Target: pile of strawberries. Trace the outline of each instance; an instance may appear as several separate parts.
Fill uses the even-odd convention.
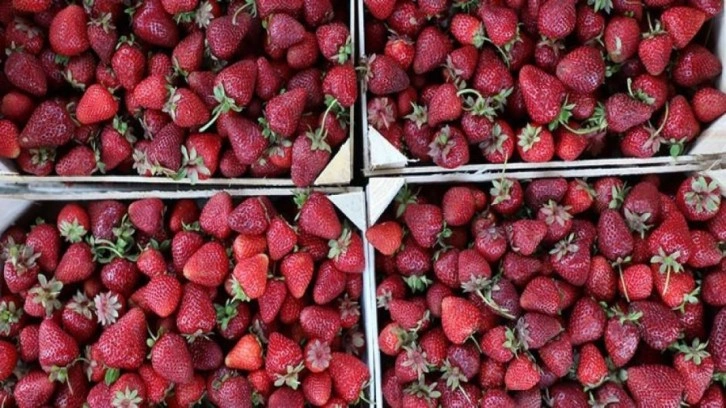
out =
[[[195,180],[216,177],[291,177],[297,186],[309,186],[329,161],[333,151],[349,137],[349,110],[357,98],[357,79],[351,56],[348,2],[325,0],[235,0],[227,3],[214,0],[95,0],[72,4],[48,0],[6,0],[0,5],[0,42],[6,50],[0,76],[0,157],[12,158],[22,172],[35,175],[86,176],[99,173],[157,175]]]
[[[713,17],[723,10],[723,0],[636,0],[514,0],[492,1],[462,0],[363,0],[367,8],[365,31],[367,61],[366,65],[367,115],[369,124],[412,159],[450,169],[469,163],[484,163],[569,161],[594,157],[651,157],[665,151],[678,156],[699,134],[704,125],[726,113],[726,95],[713,87],[713,81],[722,71],[720,60],[708,49]]]
[[[346,407],[358,402],[371,375],[359,356],[364,347],[360,307],[364,262],[361,236],[340,220],[331,201],[320,192],[295,197],[300,212],[292,225],[277,211],[288,211],[292,203],[282,203],[276,208],[266,197],[250,197],[235,206],[230,195],[222,191],[209,199],[201,210],[192,199],[165,203],[155,197],[132,202],[100,201],[62,206],[55,223],[39,223],[31,227],[11,227],[2,237],[4,267],[0,285],[0,407],[35,408],[45,406],[89,408],[167,406],[250,407],[256,403],[271,407]]]
[[[377,250],[379,326],[379,347],[384,356],[382,387],[386,405],[395,408],[430,407],[612,407],[675,408],[686,404],[693,407],[724,407],[726,403],[726,262],[722,251],[726,236],[726,206],[717,184],[706,176],[691,176],[679,183],[648,176],[627,182],[615,176],[593,180],[554,178],[522,182],[504,177],[488,186],[465,185],[428,189],[417,196],[403,189],[387,218],[370,228],[365,235]]]

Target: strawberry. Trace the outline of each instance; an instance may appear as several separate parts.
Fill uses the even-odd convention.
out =
[[[238,375],[234,371],[227,368],[220,368],[212,373],[207,379],[206,390],[206,395],[212,403],[218,406],[228,406],[224,404],[229,401],[236,401],[243,405],[247,405],[251,404],[251,395],[252,391],[249,383],[246,378]]]
[[[627,386],[637,404],[644,406],[650,405],[657,406],[677,406],[680,404],[681,396],[684,390],[683,380],[679,373],[674,369],[663,365],[643,365],[627,369]]]
[[[140,49],[132,43],[121,42],[113,55],[111,61],[111,65],[116,76],[122,87],[128,90],[133,90],[136,85],[143,79],[146,68],[146,58]]]
[[[36,96],[45,96],[48,87],[47,80],[40,61],[34,56],[30,54],[18,51],[14,51],[9,54],[5,63],[4,72],[9,82],[13,85],[21,90]]]
[[[281,94],[269,100],[265,109],[265,115],[270,131],[283,137],[289,137],[293,135],[297,129],[300,118],[304,110],[306,97],[306,92],[302,89],[294,89]]]
[[[575,29],[576,19],[576,15],[575,4],[565,0],[547,0],[540,6],[537,18],[537,28],[541,35],[554,40],[564,38],[570,34]]]
[[[228,217],[231,217],[233,209],[232,197],[227,192],[220,192],[215,194],[210,198],[202,209],[199,219],[199,223],[203,231],[221,240],[226,239],[231,233],[232,223],[228,223]]]
[[[289,293],[295,298],[299,299],[303,297],[312,279],[314,271],[314,261],[309,253],[303,252],[295,252],[284,257],[280,264],[280,271],[285,280]]]
[[[334,239],[341,235],[342,228],[333,204],[325,195],[315,192],[308,195],[301,194],[296,197],[296,203],[299,207],[298,224],[302,230],[319,237],[327,239]]]
[[[371,375],[367,366],[355,357],[348,354],[333,352],[330,364],[330,373],[333,384],[333,389],[348,403],[352,403],[358,400],[363,390],[363,385],[370,380]]]
[[[429,126],[436,126],[442,123],[452,121],[458,119],[462,112],[461,101],[457,93],[457,88],[452,84],[443,84],[436,88],[428,108],[428,122]]]
[[[536,250],[538,246],[547,233],[547,226],[543,221],[533,220],[518,220],[510,225],[507,230],[507,234],[509,239],[512,250],[526,256],[532,255]]]
[[[536,364],[531,358],[524,354],[522,354],[513,359],[507,366],[505,377],[505,385],[508,390],[517,391],[527,390],[535,386],[539,381],[541,376]]]
[[[373,16],[375,18],[379,20],[386,20],[391,14],[394,10],[396,2],[391,0],[365,0],[364,5],[365,3],[366,8]]]
[[[268,43],[272,46],[281,49],[287,49],[303,40],[305,33],[305,29],[303,25],[291,16],[283,13],[275,13],[266,18],[266,26]]]
[[[706,18],[705,13],[695,8],[682,6],[671,7],[664,11],[661,17],[662,24],[665,30],[673,40],[674,49],[683,49],[693,39],[700,29]]]
[[[519,81],[527,111],[535,123],[548,123],[554,120],[559,114],[561,105],[565,98],[565,90],[563,84],[555,77],[531,65],[525,65],[520,72]],[[552,1],[561,1],[559,0],[549,0]]]
[[[192,380],[194,373],[192,366],[192,358],[184,340],[180,335],[170,332],[164,334],[156,341],[151,350],[151,362],[154,370],[162,377],[171,382],[185,384]]]
[[[650,346],[659,350],[663,350],[676,340],[681,330],[675,313],[663,304],[658,302],[648,301],[637,301],[631,303],[630,308],[633,312],[640,312],[642,315],[639,320],[640,325],[639,328],[641,338]]]
[[[244,299],[256,299],[263,295],[265,291],[267,282],[267,275],[269,260],[268,256],[264,254],[259,254],[246,259],[235,266],[233,274],[239,283],[241,292]]]
[[[263,134],[262,129],[250,120],[232,114],[222,115],[219,121],[218,128],[220,135],[228,137],[235,156],[241,165],[250,165],[255,163],[269,146],[269,140]]]
[[[631,253],[633,249],[633,238],[622,216],[617,211],[608,209],[602,212],[598,224],[598,248],[603,255],[612,261],[623,259]]]
[[[456,344],[462,344],[474,333],[478,330],[478,319],[479,313],[477,308],[470,302],[465,299],[453,296],[443,298],[442,305],[442,327],[447,338],[452,342]]]
[[[407,74],[395,60],[388,56],[380,54],[378,55],[374,54],[364,62],[365,72],[364,76],[366,88],[375,95],[386,95],[396,93],[406,89],[409,85],[409,79]]]
[[[464,45],[473,45],[477,48],[481,48],[483,46],[485,38],[484,29],[485,28],[481,20],[474,16],[468,14],[458,13],[452,17],[450,30],[455,39],[460,43]],[[490,18],[491,21],[495,20]]]
[[[192,91],[186,88],[170,89],[169,97],[164,107],[163,111],[169,114],[175,124],[180,127],[185,128],[200,126],[204,124],[209,120],[210,116],[206,106],[200,98]]]
[[[686,218],[691,221],[706,221],[714,217],[719,209],[721,201],[720,191],[717,182],[707,177],[699,176],[697,177],[690,177],[683,181],[679,187],[676,197],[676,203]]]
[[[680,374],[684,382],[685,394],[685,400],[695,403],[701,400],[709,385],[713,374],[714,366],[713,361],[710,355],[706,350],[707,343],[701,344],[699,339],[694,339],[691,347],[681,342],[675,347],[678,351],[674,359],[674,367]]]
[[[591,298],[583,297],[575,303],[572,312],[567,329],[570,336],[570,340],[573,345],[578,345],[589,342],[596,341],[601,338],[605,330],[606,322],[606,317],[605,313],[597,302]]]
[[[152,278],[148,284],[135,292],[130,299],[143,309],[151,311],[158,316],[163,318],[169,316],[175,312],[179,303],[182,293],[182,287],[178,280],[172,276],[158,276]]]
[[[607,123],[609,129],[616,132],[623,132],[633,127],[643,123],[649,119],[651,115],[651,111],[647,104],[638,101],[623,93],[618,93],[609,97],[605,103],[605,107]]]
[[[293,250],[297,243],[298,237],[296,231],[280,216],[273,218],[270,222],[270,226],[267,231],[266,236],[270,258],[274,261],[280,260]]]
[[[596,346],[592,343],[588,343],[583,345],[580,351],[580,358],[577,370],[577,375],[578,381],[586,386],[593,387],[600,385],[607,379],[608,373],[608,368],[605,360]]]
[[[326,142],[326,131],[321,127],[312,132],[312,130],[298,136],[293,143],[291,175],[294,184],[298,186],[307,186],[313,184],[316,178],[328,163],[331,155],[331,151],[330,147]]]
[[[60,371],[71,363],[80,355],[78,345],[73,337],[63,331],[59,325],[50,319],[46,319],[40,324],[39,333],[39,362],[44,369],[50,371],[52,375],[51,379],[57,379],[61,381],[66,372]]]
[[[67,248],[58,265],[54,274],[57,279],[65,284],[76,282],[81,282],[88,279],[96,269],[91,248],[86,243],[80,242],[72,244]]]
[[[562,58],[557,65],[556,71],[557,77],[562,83],[574,92],[586,94],[595,91],[603,82],[605,78],[605,66],[599,51],[595,47],[583,46],[575,49]]]
[[[343,231],[337,240],[330,240],[329,243],[330,250],[328,254],[328,258],[332,259],[335,267],[343,272],[355,274],[359,274],[363,272],[365,268],[365,261],[363,253],[363,242],[359,234],[348,229],[343,229]]]
[[[47,374],[39,370],[34,370],[29,372],[19,380],[15,387],[13,396],[18,407],[26,408],[33,407],[42,406],[50,401],[55,391],[55,383],[50,380]]]
[[[146,323],[146,319],[142,311],[137,308],[131,309],[114,324],[108,327],[101,335],[98,341],[99,350],[105,364],[113,368],[134,370],[140,367],[146,355],[146,336],[147,332]]]
[[[694,113],[697,119],[702,122],[710,122],[721,116],[726,108],[726,98],[722,92],[710,87],[704,87],[695,93],[691,102]]]
[[[74,126],[68,113],[65,108],[58,101],[47,101],[40,104],[35,110],[20,134],[19,142],[21,147],[26,148],[53,147],[62,145],[68,142],[72,137]]]
[[[254,334],[246,334],[241,338],[227,355],[225,358],[225,365],[230,368],[248,371],[253,371],[262,368],[264,363],[263,354],[263,350],[259,340]]]
[[[208,242],[200,247],[189,259],[184,266],[183,273],[186,278],[193,282],[203,286],[214,287],[222,284],[227,275],[229,269],[228,260],[224,246],[217,242]]]
[[[677,55],[672,72],[674,82],[679,85],[687,87],[694,86],[718,76],[721,71],[721,63],[708,49],[696,44],[689,44]]]
[[[466,139],[461,130],[455,127],[446,125],[435,133],[432,141],[429,145],[429,155],[437,165],[446,168],[456,168],[469,162],[469,150]]]
[[[358,96],[358,92],[355,71],[352,65],[347,63],[333,66],[326,74],[322,84],[324,93],[333,97],[342,107],[347,108],[353,106]]]
[[[559,377],[566,375],[573,366],[574,361],[573,348],[567,333],[563,333],[538,350],[538,353],[546,368]]]
[[[481,18],[487,33],[493,44],[500,47],[504,46],[511,41],[517,38],[518,30],[517,31],[518,18],[515,10],[505,7],[491,4],[484,7],[479,7],[478,14]]]
[[[551,160],[554,155],[554,140],[550,131],[539,126],[533,126],[527,123],[527,126],[521,130],[517,136],[518,139],[517,148],[519,154],[525,162],[545,162]]]
[[[609,21],[605,28],[603,40],[609,57],[614,63],[620,63],[628,59],[637,53],[639,47],[640,37],[640,30],[637,20],[630,17],[620,16],[616,16]]]
[[[161,1],[155,0],[145,2],[133,13],[132,26],[133,31],[139,38],[152,45],[169,48],[173,47],[179,42],[179,31],[174,21],[170,15],[166,13],[162,6]]]
[[[219,59],[226,60],[231,60],[241,47],[242,43],[250,29],[251,23],[251,17],[246,13],[242,12],[235,16],[231,15],[220,16],[211,20],[205,32],[205,38],[209,46],[211,54]]]
[[[214,305],[206,292],[206,288],[196,284],[189,283],[184,286],[176,317],[176,325],[179,330],[180,334],[194,337],[211,332],[215,325],[216,313]]]

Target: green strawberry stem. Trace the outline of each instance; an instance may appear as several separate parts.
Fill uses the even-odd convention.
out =
[[[227,96],[223,84],[216,85],[213,90],[215,99],[219,103],[213,110],[213,115],[209,122],[208,122],[199,129],[200,133],[205,131],[214,124],[221,115],[230,111],[239,112],[243,111],[243,107],[238,106],[231,97]]]

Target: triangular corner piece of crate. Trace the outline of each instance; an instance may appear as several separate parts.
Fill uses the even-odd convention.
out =
[[[348,185],[352,179],[352,148],[351,139],[348,139],[342,146],[316,179],[313,185]]]
[[[367,196],[368,219],[369,225],[373,225],[385,211],[401,189],[405,183],[405,179],[401,178],[378,178],[374,177],[370,179],[366,190]]]
[[[333,203],[356,227],[362,231],[366,230],[365,196],[363,191],[357,191],[351,192],[331,195],[329,198]]]
[[[380,168],[402,168],[406,166],[408,162],[408,158],[404,155],[375,129],[370,125],[367,132],[370,164],[373,169]]]
[[[696,140],[689,151],[689,154],[694,155],[703,155],[726,154],[726,115],[723,115],[701,133]]]

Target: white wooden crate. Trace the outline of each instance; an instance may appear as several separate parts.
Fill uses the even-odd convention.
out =
[[[633,158],[587,159],[566,162],[558,161],[543,163],[529,163],[521,162],[502,164],[468,164],[455,169],[448,169],[434,165],[418,166],[389,142],[375,129],[368,123],[367,112],[368,94],[361,90],[361,113],[360,122],[362,131],[363,161],[363,173],[367,176],[404,176],[422,174],[468,173],[473,174],[484,172],[499,172],[504,169],[511,170],[598,168],[617,168],[647,165],[657,165],[668,166],[695,163],[702,160],[712,160],[726,155],[726,115],[711,123],[688,148],[687,153],[676,158],[666,156],[643,159]],[[716,53],[726,71],[726,31],[722,27],[723,13],[713,19]],[[365,6],[362,0],[358,0],[358,49],[360,57],[365,55]],[[715,87],[726,93],[726,75],[722,74],[715,83]]]
[[[72,189],[62,189],[47,185],[41,185],[28,190],[25,186],[7,186],[0,189],[0,235],[22,217],[35,214],[42,210],[43,206],[71,201],[118,200],[134,200],[152,197],[160,198],[164,200],[193,199],[206,199],[220,191],[226,191],[233,197],[263,196],[274,197],[292,197],[298,190],[291,188],[248,188],[216,190],[212,189],[184,190],[157,188],[153,190],[141,190],[128,187],[111,190],[90,186],[79,185]],[[375,404],[375,381],[377,348],[377,329],[375,325],[376,314],[375,291],[375,280],[367,257],[370,245],[365,241],[366,221],[366,208],[365,193],[361,187],[329,187],[314,189],[325,194],[350,223],[360,230],[366,250],[366,267],[363,277],[363,292],[361,297],[362,319],[363,328],[366,338],[366,346],[363,358],[371,372],[371,381],[366,392],[373,408]]]

